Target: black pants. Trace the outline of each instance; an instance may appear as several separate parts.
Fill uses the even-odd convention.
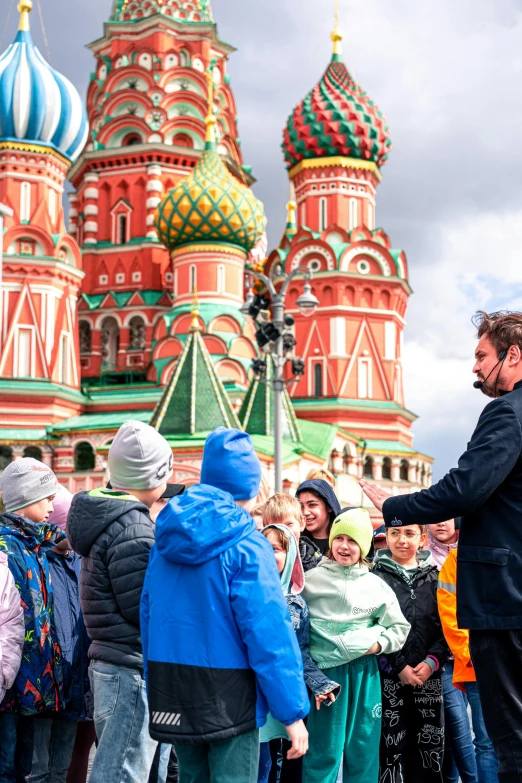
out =
[[[442,783],[442,769],[444,750],[444,718],[441,675],[441,671],[434,673],[421,687],[404,686],[398,678],[381,675],[382,693],[382,731],[380,753],[380,783]]]
[[[269,783],[301,783],[302,779],[302,770],[303,762],[302,758],[289,760],[286,755],[291,748],[291,741],[279,739],[270,741],[270,749],[272,760],[272,765],[269,777]]]
[[[478,687],[486,728],[499,760],[499,782],[504,783],[522,783],[522,630],[496,631],[482,631],[472,630],[470,634],[470,651],[476,674]]]
[[[2,712],[0,716],[0,783],[21,783],[27,780],[32,771],[32,765],[34,730],[35,717],[25,717],[12,713]]]

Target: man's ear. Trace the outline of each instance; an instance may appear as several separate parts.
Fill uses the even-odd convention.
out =
[[[508,349],[507,356],[508,360],[510,364],[514,365],[522,361],[522,351],[518,345],[513,345]]]

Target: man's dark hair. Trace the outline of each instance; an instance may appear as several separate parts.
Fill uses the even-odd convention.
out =
[[[512,345],[516,345],[522,350],[522,312],[501,311],[488,314],[483,311],[479,311],[473,316],[472,321],[477,330],[477,336],[479,339],[486,334],[490,341],[497,350],[498,353],[509,349]]]

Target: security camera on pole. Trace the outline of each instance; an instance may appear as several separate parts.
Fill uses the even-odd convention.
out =
[[[275,492],[282,492],[282,422],[283,410],[282,397],[285,386],[298,380],[304,373],[304,361],[294,355],[294,349],[296,342],[293,333],[294,318],[289,314],[285,314],[285,299],[291,279],[301,274],[306,280],[303,293],[295,302],[302,316],[312,316],[320,302],[312,292],[311,284],[312,272],[308,267],[301,266],[284,276],[281,264],[276,264],[269,277],[260,273],[252,273],[248,280],[249,292],[240,312],[252,317],[257,326],[256,339],[262,352],[271,356],[274,364],[274,378],[263,382],[272,383],[274,394],[274,452]],[[255,359],[252,363],[252,368],[256,376],[261,380],[266,373],[267,366],[265,359]],[[292,361],[292,379],[284,380],[284,366],[287,361]],[[256,282],[262,283],[268,295],[254,293],[253,287]],[[270,317],[270,304],[272,308],[272,317]]]

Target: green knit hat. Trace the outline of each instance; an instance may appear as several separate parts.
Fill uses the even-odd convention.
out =
[[[341,513],[334,521],[330,532],[329,541],[330,548],[335,537],[341,535],[346,535],[352,538],[360,547],[362,556],[366,557],[370,550],[373,538],[373,528],[369,514],[364,508],[354,508]]]

